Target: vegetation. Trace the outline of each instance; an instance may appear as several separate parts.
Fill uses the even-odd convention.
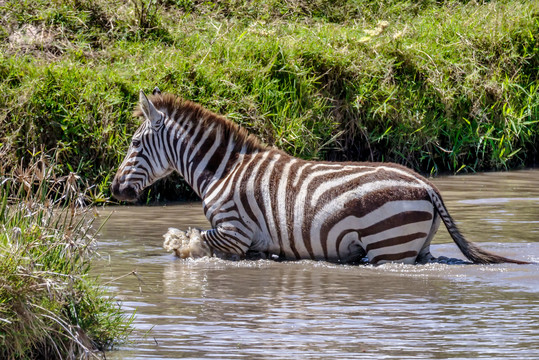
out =
[[[25,169],[17,168],[7,177],[0,177],[0,359],[60,359],[89,358],[125,339],[130,332],[130,320],[125,318],[115,300],[105,293],[105,289],[97,284],[95,277],[89,275],[90,259],[95,247],[94,239],[90,230],[93,220],[88,208],[81,207],[85,195],[79,191],[80,179],[74,174],[64,177],[56,177],[46,158],[42,156]]]
[[[490,1],[254,0],[250,1],[154,0],[113,1],[109,0],[1,0],[0,5],[0,157],[10,167],[30,157],[28,150],[43,144],[46,150],[56,149],[63,175],[75,170],[88,182],[95,185],[94,202],[107,198],[111,179],[125,152],[137,122],[131,115],[140,88],[150,91],[157,85],[164,91],[176,93],[235,120],[266,141],[302,158],[338,160],[372,160],[395,161],[427,173],[504,169],[536,164],[539,139],[539,1]],[[187,194],[185,187],[163,182],[152,193]]]
[[[126,336],[129,324],[116,305],[88,274],[93,245],[90,214],[81,205],[106,201],[113,175],[138,124],[131,114],[140,88],[151,91],[155,86],[197,102],[236,121],[267,142],[297,156],[309,159],[395,161],[427,173],[506,169],[537,164],[539,147],[539,1],[495,1],[281,0],[128,0],[0,0],[0,247],[0,358],[69,358],[108,348]],[[162,181],[152,188],[146,198],[194,196],[182,182]],[[53,167],[45,157],[36,162],[36,153],[54,154]]]

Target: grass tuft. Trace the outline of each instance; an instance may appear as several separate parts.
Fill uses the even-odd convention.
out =
[[[95,218],[89,208],[84,207],[83,201],[84,197],[79,188],[79,178],[74,174],[64,177],[56,178],[47,158],[39,154],[29,167],[16,169],[9,175],[0,178],[0,359],[40,358],[47,359],[68,359],[93,356],[124,340],[130,332],[130,320],[125,317],[116,301],[89,274],[91,258],[95,251],[92,223]]]

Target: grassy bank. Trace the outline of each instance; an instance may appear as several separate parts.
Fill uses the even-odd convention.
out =
[[[106,198],[110,182],[137,124],[131,116],[139,88],[150,90],[155,86],[193,100],[240,123],[267,142],[303,158],[339,160],[381,160],[402,163],[425,173],[504,169],[536,164],[539,139],[539,2],[533,1],[347,1],[260,0],[256,1],[136,0],[127,1],[95,0],[41,0],[32,1],[0,0],[0,92],[0,157],[10,165],[30,156],[28,150],[43,144],[46,149],[58,148],[58,159],[64,173],[75,170],[96,187],[93,195],[96,202]],[[162,182],[153,191],[178,195],[189,194],[185,187]]]
[[[95,244],[91,229],[93,218],[89,209],[80,206],[84,196],[78,189],[79,179],[73,174],[67,177],[55,177],[51,167],[42,158],[25,169],[16,169],[8,177],[0,176],[0,359],[67,359],[99,357],[99,351],[103,351],[124,340],[130,332],[130,320],[123,315],[115,299],[106,294],[105,289],[97,283],[95,277],[89,275],[90,260],[95,250]]]

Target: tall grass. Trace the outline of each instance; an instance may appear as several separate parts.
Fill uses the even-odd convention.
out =
[[[255,1],[133,0],[127,2],[72,0],[22,2],[6,0],[0,10],[2,14],[0,37],[5,40],[0,49],[0,109],[1,151],[6,162],[18,164],[33,144],[44,144],[47,150],[59,146],[59,160],[65,174],[75,170],[100,188],[103,198],[137,123],[131,116],[138,89],[159,86],[163,91],[174,92],[233,119],[266,141],[296,156],[310,159],[395,161],[429,173],[512,168],[537,164],[538,142],[539,86],[539,3],[535,1],[346,1],[259,0]],[[162,182],[152,193],[185,193],[184,187]]]
[[[118,304],[105,291],[89,273],[91,257],[95,251],[94,231],[92,225],[94,218],[90,210],[84,207],[84,194],[80,192],[78,178],[74,173],[64,177],[56,178],[50,165],[42,155],[24,169],[19,167],[8,176],[0,177],[0,359],[40,358],[45,359],[66,359],[92,356],[126,339],[130,331],[130,320],[123,315]]]

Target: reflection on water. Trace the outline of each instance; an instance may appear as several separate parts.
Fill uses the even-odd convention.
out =
[[[103,213],[115,212],[101,233],[99,271],[104,279],[114,279],[135,269],[140,278],[127,277],[114,281],[112,290],[118,294],[126,309],[137,312],[135,344],[106,355],[110,359],[210,358],[341,359],[397,359],[410,358],[427,359],[446,358],[533,359],[539,354],[539,266],[506,264],[491,266],[472,266],[433,264],[422,266],[388,264],[381,266],[345,266],[309,261],[277,263],[268,261],[229,262],[216,259],[179,260],[161,250],[162,234],[171,226],[185,229],[190,226],[208,227],[199,203],[160,207],[107,208]],[[506,256],[539,262],[539,170],[440,178],[435,180],[442,192],[447,206],[467,237],[471,240],[486,242],[481,246]],[[433,247],[433,254],[454,257],[461,256],[442,226]]]

